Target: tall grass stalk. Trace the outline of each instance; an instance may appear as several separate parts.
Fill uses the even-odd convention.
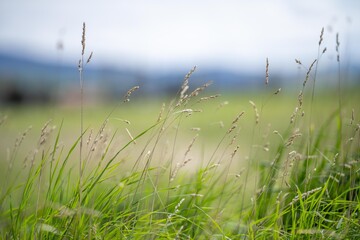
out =
[[[342,106],[341,81],[341,73],[340,56],[340,52],[339,48],[340,44],[339,37],[339,33],[337,33],[336,36],[336,52],[337,56],[336,58],[337,62],[338,80],[338,131],[337,144],[337,148],[341,153],[342,141]]]
[[[79,207],[81,206],[82,182],[83,173],[85,166],[83,162],[83,158],[82,154],[83,150],[83,145],[84,123],[84,79],[83,74],[85,65],[89,63],[92,57],[93,53],[92,51],[91,54],[90,54],[85,64],[84,61],[84,57],[86,45],[86,25],[84,21],[83,24],[82,31],[81,44],[82,48],[81,55],[78,66],[80,85],[80,137],[81,135],[79,146]]]
[[[82,172],[83,167],[82,163],[83,133],[83,107],[84,83],[83,74],[84,62],[85,42],[85,38],[86,26],[84,21],[83,26],[81,43],[82,47],[81,58],[79,61],[78,70],[79,70],[80,90],[80,133],[81,139],[80,137],[79,156],[79,208],[81,205],[82,180],[83,170]]]

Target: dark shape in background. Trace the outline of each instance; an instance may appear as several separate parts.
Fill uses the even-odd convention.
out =
[[[42,104],[54,103],[63,104],[76,104],[79,100],[79,78],[76,64],[72,65],[61,64],[49,61],[40,61],[27,56],[4,53],[0,53],[0,103],[18,105],[31,103]],[[136,85],[140,85],[141,89],[140,93],[142,97],[167,96],[173,96],[177,92],[186,72],[178,70],[161,71],[151,70],[119,68],[102,65],[88,64],[84,72],[85,82],[85,90],[94,102],[101,102],[120,99],[128,89]],[[240,91],[251,91],[264,87],[265,75],[265,64],[264,72],[240,71],[233,71],[220,68],[200,67],[192,76],[190,86],[196,87],[210,81],[214,82],[208,90],[214,92],[225,91],[229,92]],[[304,73],[294,71],[294,74],[274,72],[270,67],[270,84],[275,89],[286,86],[296,88],[300,86]],[[347,66],[346,72],[342,72],[342,80],[346,80],[346,85],[359,87],[360,81],[360,69],[356,66]],[[328,71],[318,73],[318,84],[328,87],[335,82],[338,75],[337,69],[333,67]],[[321,79],[325,79],[321,84]]]

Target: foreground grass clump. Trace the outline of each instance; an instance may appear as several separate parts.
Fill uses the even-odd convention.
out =
[[[263,95],[235,103],[233,108],[227,112],[232,118],[221,119],[225,101],[218,95],[203,95],[210,82],[191,90],[189,81],[195,67],[186,75],[175,99],[161,106],[157,115],[146,119],[147,127],[140,129],[131,129],[126,116],[118,116],[114,109],[110,110],[96,132],[81,121],[83,130],[70,141],[65,118],[55,129],[50,120],[43,125],[37,140],[29,139],[30,129],[21,134],[8,149],[1,147],[1,157],[0,234],[2,239],[247,239],[356,239],[360,237],[359,208],[360,131],[359,114],[353,109],[359,100],[356,94],[338,95],[342,102],[332,96],[321,100],[315,95],[316,68],[321,54],[306,70],[299,94],[283,98],[281,90],[266,90]],[[291,112],[281,109],[280,114],[275,110],[284,99],[288,102],[294,100]],[[139,87],[127,91],[119,109],[127,109],[131,93]],[[11,120],[1,114],[0,131],[4,131]],[[266,88],[270,87],[268,63],[266,69]],[[217,128],[216,138],[209,132],[208,128]],[[33,144],[29,151],[22,151],[26,144]],[[328,101],[330,109],[318,105]],[[204,122],[197,121],[202,116],[207,117]],[[306,89],[311,81],[314,87]],[[81,110],[81,118],[87,114]],[[74,137],[72,127],[70,136]],[[117,130],[111,129],[117,124]]]

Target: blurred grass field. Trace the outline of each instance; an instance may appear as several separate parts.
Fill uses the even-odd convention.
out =
[[[184,230],[183,237],[193,235],[192,239],[214,236],[259,236],[263,239],[291,236],[316,226],[310,236],[319,236],[318,228],[330,229],[341,221],[344,213],[340,211],[331,225],[318,226],[316,221],[308,223],[311,211],[302,211],[298,222],[285,222],[295,218],[288,212],[293,211],[292,205],[303,192],[304,196],[317,193],[322,187],[330,189],[327,197],[309,197],[300,207],[313,206],[320,202],[326,203],[338,190],[334,190],[339,169],[343,169],[343,163],[331,164],[331,158],[341,153],[341,161],[357,164],[359,146],[356,131],[360,117],[360,96],[356,88],[342,89],[340,116],[338,89],[317,89],[313,100],[309,90],[304,94],[301,112],[297,112],[294,123],[290,120],[299,101],[297,90],[284,88],[279,92],[275,89],[267,89],[255,92],[223,93],[203,93],[179,108],[169,107],[173,99],[147,98],[134,94],[129,102],[109,102],[101,104],[84,104],[84,142],[85,164],[83,190],[85,197],[81,207],[77,207],[82,185],[77,170],[79,161],[80,105],[40,105],[6,106],[1,109],[0,144],[0,179],[4,183],[1,190],[2,194],[1,232],[3,236],[29,236],[26,232],[33,232],[40,236],[82,238],[88,234],[96,236],[115,237],[134,236],[138,238],[155,236],[170,239],[178,235],[186,222],[191,223]],[[351,181],[340,186],[346,193],[356,191],[357,173],[352,171],[343,175]],[[114,224],[128,224],[128,214],[138,216],[134,230],[115,228],[106,218],[113,218]],[[189,196],[182,216],[172,216]],[[92,218],[97,226],[110,226],[93,233]],[[354,194],[346,204],[353,207],[358,196]],[[281,218],[285,223],[278,222],[275,228],[266,227],[260,231],[262,224],[272,226]],[[214,99],[199,101],[202,97],[211,96],[222,94]],[[275,213],[267,207],[270,202],[278,207]],[[70,227],[73,220],[80,221],[81,227]],[[358,227],[349,219],[350,232]],[[84,211],[80,220],[72,212]],[[340,236],[348,234],[348,228],[342,227]],[[319,210],[322,215],[329,214],[326,207]],[[289,164],[291,158],[299,158],[299,162]],[[174,221],[175,228],[168,227],[169,221]],[[93,150],[90,142],[96,142],[97,149]],[[161,108],[164,126],[159,119]],[[331,186],[327,187],[331,178],[335,179]],[[328,230],[328,237],[336,232]],[[24,222],[19,221],[19,216],[24,216]],[[341,138],[341,145],[334,144]],[[259,223],[259,230],[252,230]],[[56,174],[60,177],[54,182]]]
[[[283,130],[290,122],[290,117],[297,105],[297,92],[293,88],[288,91],[283,89],[279,94],[273,96],[274,90],[254,92],[223,93],[217,98],[210,101],[195,103],[193,110],[200,110],[186,118],[182,124],[183,134],[190,133],[193,128],[201,128],[200,135],[204,137],[204,140],[217,141],[219,136],[239,112],[245,111],[243,126],[241,131],[245,131],[244,136],[249,135],[249,126],[253,125],[254,113],[249,101],[253,101],[261,113],[260,119],[262,128],[270,124],[272,130]],[[2,138],[0,140],[1,145],[9,147],[21,133],[31,126],[30,136],[34,137],[38,134],[45,123],[50,120],[52,125],[59,126],[62,121],[64,125],[62,135],[70,139],[76,139],[80,123],[79,105],[75,104],[73,106],[45,105],[2,106],[1,115],[7,118],[1,129]],[[84,110],[84,127],[91,129],[98,129],[111,111],[115,108],[109,119],[107,127],[111,130],[121,130],[127,128],[136,134],[150,126],[157,120],[163,103],[167,106],[172,99],[144,98],[135,95],[129,104],[118,105],[122,100],[97,104],[85,105]],[[335,111],[338,104],[337,94],[336,90],[320,90],[316,94],[314,101],[310,108],[310,96],[305,96],[304,119],[308,118],[312,111],[312,123],[314,127],[320,126],[325,122],[327,117]],[[360,110],[360,95],[357,88],[343,90],[343,117],[350,121],[353,108],[356,115]]]
[[[234,118],[241,112],[245,112],[238,129],[238,142],[243,155],[248,155],[252,148],[264,148],[272,141],[279,141],[278,137],[273,132],[285,133],[294,124],[290,124],[290,118],[298,102],[296,90],[292,89],[284,89],[278,94],[274,95],[275,90],[261,90],[257,92],[221,93],[219,97],[203,102],[195,101],[188,107],[198,111],[182,119],[178,130],[175,123],[169,133],[176,134],[185,147],[195,135],[199,135],[197,142],[199,150],[199,157],[204,155],[206,151],[212,152],[226,132]],[[38,143],[41,130],[48,121],[53,128],[50,138],[54,139],[58,128],[62,123],[61,137],[63,144],[68,146],[75,142],[79,136],[80,116],[78,104],[70,106],[52,105],[37,105],[11,106],[3,107],[1,114],[7,118],[0,128],[1,163],[3,171],[8,163],[9,153],[23,133],[28,130],[27,135],[22,143],[18,153],[19,159],[25,159]],[[166,109],[172,99],[148,98],[142,98],[140,94],[134,96],[130,103],[121,104],[122,98],[117,102],[110,102],[97,104],[85,105],[84,110],[84,126],[87,131],[84,137],[89,137],[90,133],[98,130],[111,111],[113,111],[106,126],[106,130],[109,134],[116,131],[120,144],[124,144],[131,139],[130,134],[134,137],[157,122],[163,103]],[[330,116],[337,111],[338,102],[336,90],[318,90],[312,103],[309,95],[304,97],[303,117],[301,123],[297,128],[301,128],[304,132],[308,132],[311,119],[311,128],[316,129],[325,124]],[[343,90],[342,96],[343,104],[342,115],[346,121],[344,131],[352,131],[350,124],[353,110],[355,119],[359,119],[360,105],[360,96],[356,88]],[[329,138],[336,137],[336,119],[334,118],[326,128],[334,129],[327,133]],[[255,112],[249,101],[254,102],[258,108],[260,120],[259,124],[255,124]],[[134,150],[133,157],[139,152]],[[213,93],[203,96],[209,96],[219,93]],[[306,134],[302,139],[307,139]],[[334,130],[334,136],[330,132]],[[171,136],[169,141],[175,137]]]

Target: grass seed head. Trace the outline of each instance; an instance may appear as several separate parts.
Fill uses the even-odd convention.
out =
[[[303,104],[303,91],[301,90],[298,95],[298,104],[299,108],[301,108]]]
[[[90,129],[90,132],[86,143],[87,145],[88,146],[91,141],[92,136],[93,132],[93,129]]]
[[[295,129],[293,132],[293,133],[289,138],[288,140],[285,144],[286,147],[288,147],[293,144],[295,139],[297,139],[297,138],[302,136],[302,134],[301,134],[299,129]]]
[[[130,97],[133,92],[139,89],[139,86],[135,86],[133,87],[127,91],[126,95],[124,97],[124,101],[122,102],[128,102],[130,101]]]
[[[340,45],[339,38],[339,33],[337,33],[336,36],[336,46],[337,58],[337,62],[340,62],[339,45]]]
[[[240,118],[242,116],[244,116],[242,115],[246,112],[242,111],[239,115],[238,113],[238,116],[233,120],[232,125],[236,124]]]
[[[250,100],[249,102],[252,106],[254,110],[255,116],[255,123],[258,124],[259,122],[260,117],[259,114],[258,110],[254,102]]]
[[[92,58],[93,54],[93,52],[91,52],[88,58],[86,63],[89,63]]]
[[[78,62],[78,71],[81,72],[82,70],[82,63],[81,58]]]
[[[207,96],[209,97],[204,97],[200,98],[198,102],[204,101],[216,98],[222,96],[219,94],[214,94],[216,95]]]
[[[193,138],[189,146],[188,147],[187,151],[185,153],[184,157],[188,156],[187,155],[190,151],[195,141],[199,135],[197,133]]]
[[[322,189],[322,187],[317,187],[319,188],[316,188],[301,194],[300,196],[298,195],[296,195],[290,203],[290,205],[292,205],[296,203],[298,200],[299,202],[300,197],[302,199],[304,199],[308,197],[314,193]]]
[[[306,74],[306,77],[303,83],[303,86],[304,88],[310,76],[311,71],[314,65],[317,61],[317,59],[315,59],[310,66]]]
[[[324,28],[324,26],[321,31],[319,43],[319,47],[320,46],[323,40]]]
[[[22,142],[25,138],[29,132],[32,128],[32,126],[29,126],[21,135],[20,137],[16,139],[15,143],[15,147],[16,147],[20,146]]]
[[[239,148],[239,146],[236,146],[236,147],[232,153],[231,154],[231,158],[233,158],[237,152]]]
[[[84,55],[85,49],[85,39],[86,25],[84,21],[83,24],[82,36],[81,40],[82,50],[82,54],[80,55]]]
[[[232,125],[227,132],[227,134],[229,134],[234,130],[235,130],[237,126],[236,125]]]
[[[200,87],[196,88],[191,94],[190,92],[189,98],[197,96],[198,94],[204,90],[209,86],[213,83],[212,82],[208,82],[206,83]]]
[[[176,105],[176,106],[180,106],[186,99],[189,96],[186,93],[189,88],[189,80],[191,76],[195,71],[196,70],[196,66],[194,66],[185,76],[183,82],[183,83],[180,90],[180,96],[177,104]]]

